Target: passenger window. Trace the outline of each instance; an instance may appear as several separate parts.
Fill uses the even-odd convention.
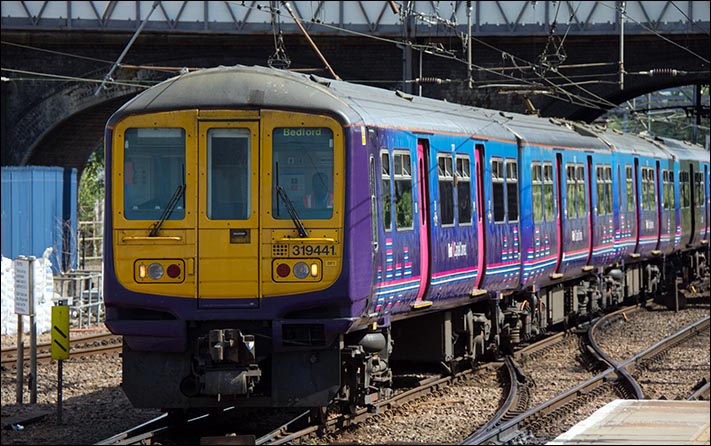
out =
[[[613,212],[612,193],[612,170],[611,166],[605,166],[605,174],[604,178],[606,197],[606,214],[611,216]]]
[[[567,210],[567,216],[570,218],[576,218],[577,216],[575,199],[576,195],[575,165],[571,164],[566,164],[566,188]]]
[[[689,171],[685,171],[680,173],[680,181],[682,201],[682,207],[686,208],[690,208],[690,196],[689,175]]]
[[[705,207],[704,198],[704,184],[703,173],[697,171],[695,174],[697,180],[696,183],[696,207]]]
[[[647,169],[643,167],[641,171],[642,175],[642,208],[643,210],[647,210],[647,194],[648,186],[647,173]]]
[[[500,159],[492,159],[491,164],[491,173],[493,197],[493,214],[495,223],[505,222],[505,209],[503,161]]]
[[[648,210],[654,210],[656,206],[655,180],[654,169],[652,168],[642,168],[643,197],[642,198],[643,209]]]
[[[452,167],[452,156],[448,155],[438,155],[437,160],[439,197],[440,219],[441,226],[452,226],[454,222],[454,179]]]
[[[542,168],[540,163],[533,163],[531,167],[532,195],[532,210],[534,223],[538,223],[542,222],[543,216],[543,211],[542,202],[543,198],[542,187]]]
[[[553,169],[551,163],[544,163],[543,168],[543,178],[544,208],[545,218],[546,222],[552,222],[554,219],[553,185]]]
[[[650,210],[657,210],[657,198],[658,194],[657,187],[657,182],[656,171],[654,168],[650,168],[649,171],[650,188],[649,192],[650,192],[649,198],[650,206]]]
[[[513,160],[507,159],[506,162],[506,192],[507,200],[508,220],[509,222],[518,221],[519,217],[518,190],[518,179],[517,162]]]
[[[597,190],[597,197],[598,201],[597,212],[598,215],[605,215],[605,194],[603,176],[604,178],[604,169],[600,166],[596,166],[596,174],[597,182],[596,180]]]
[[[630,212],[634,210],[635,208],[634,179],[632,166],[626,165],[625,172],[626,170],[626,181],[627,211]]]
[[[126,130],[124,140],[124,164],[123,168],[124,182],[124,217],[129,220],[159,220],[173,201],[172,210],[165,220],[182,220],[185,216],[185,161],[186,145],[185,130],[181,128],[131,128]]]
[[[392,226],[391,195],[391,178],[390,157],[388,152],[384,151],[381,154],[381,189],[383,212],[383,223],[385,231],[390,231]]]
[[[585,170],[583,164],[576,164],[576,200],[577,214],[578,218],[586,217],[587,213],[586,207],[585,186]]]
[[[398,230],[405,229],[413,229],[413,219],[412,170],[411,158],[409,152],[393,151],[393,175],[395,190],[395,207],[396,227]]]
[[[467,156],[457,156],[456,160],[457,166],[457,175],[456,180],[458,215],[458,220],[459,224],[468,224],[472,222],[472,194],[471,189],[470,158]]]
[[[669,209],[670,202],[669,197],[669,172],[666,170],[662,170],[662,209]]]
[[[597,206],[598,216],[611,215],[612,213],[612,194],[611,167],[607,166],[597,166],[596,170],[597,178],[598,208]]]

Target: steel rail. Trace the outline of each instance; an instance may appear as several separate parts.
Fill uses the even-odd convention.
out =
[[[634,367],[637,363],[648,359],[676,346],[690,338],[697,335],[701,330],[708,329],[710,316],[703,319],[680,330],[676,333],[660,341],[644,351],[619,364],[615,363],[599,374],[571,389],[539,405],[496,427],[485,434],[467,438],[462,444],[500,444],[510,441],[535,419],[539,419],[550,414],[570,404],[580,397],[591,393],[605,386],[628,387],[634,385],[628,379],[634,380],[627,369]],[[597,352],[600,357],[604,357],[604,352]],[[620,373],[623,369],[626,373]]]
[[[633,398],[639,400],[644,399],[644,393],[641,387],[637,382],[625,368],[619,366],[618,362],[614,361],[606,352],[604,352],[595,339],[594,333],[605,325],[609,324],[615,317],[619,316],[626,317],[626,313],[623,309],[609,314],[598,319],[590,328],[587,334],[588,338],[587,341],[593,350],[591,353],[597,356],[609,366],[617,370],[629,385],[629,389]]]
[[[76,338],[70,338],[70,355],[83,354],[92,354],[120,348],[122,337],[109,333],[103,333]],[[1,362],[4,367],[15,367],[17,359],[17,347],[10,347],[2,348]],[[51,343],[43,343],[37,345],[37,359],[45,362],[51,359]],[[29,358],[30,352],[30,347],[25,345],[24,352],[24,359]],[[109,345],[87,347],[88,344],[95,344],[108,341]],[[119,342],[114,341],[119,340]]]

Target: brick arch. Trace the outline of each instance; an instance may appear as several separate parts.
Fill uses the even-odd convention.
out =
[[[709,84],[708,74],[699,73],[682,76],[668,77],[651,77],[631,83],[623,90],[619,90],[619,88],[610,88],[596,92],[602,97],[610,102],[618,105],[637,97],[660,90],[688,85],[701,84]],[[602,110],[577,107],[566,115],[571,119],[591,122],[604,114],[608,110]],[[555,116],[555,113],[561,113],[561,108],[555,109],[551,108],[550,112],[546,115]]]
[[[37,99],[27,103],[20,116],[8,128],[3,125],[3,165],[51,165],[75,168],[81,171],[89,155],[101,141],[105,124],[111,114],[132,97],[141,92],[143,88],[124,85],[108,84],[96,97],[94,93],[99,84],[94,82],[77,82],[71,81],[51,88],[35,85],[28,87],[8,89],[3,85],[3,93],[9,93],[10,100],[28,100],[38,93]],[[139,70],[130,73],[130,84],[132,79],[160,81],[173,74],[151,70]],[[81,74],[82,79],[100,79],[107,73],[105,68],[100,70]],[[13,99],[13,92],[24,93]],[[81,71],[81,67],[76,67],[75,71]],[[28,95],[27,90],[35,91]],[[5,108],[5,96],[2,107]]]
[[[21,165],[58,165],[70,168],[76,168],[80,174],[91,153],[102,143],[104,127],[108,119],[115,111],[136,93],[103,100],[98,104],[76,111],[39,136],[30,150],[26,153]]]
[[[29,108],[16,123],[9,133],[8,143],[17,150],[2,164],[19,165],[60,165],[81,170],[89,155],[97,146],[103,135],[103,127],[109,116],[119,107],[142,89],[128,86],[113,86],[94,97],[94,92],[98,84],[84,82],[80,83],[70,82],[49,92],[39,101]],[[86,76],[96,78],[101,74],[94,73]]]

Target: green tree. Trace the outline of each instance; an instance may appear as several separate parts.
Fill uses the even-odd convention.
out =
[[[100,145],[90,156],[85,166],[81,176],[79,187],[79,214],[78,216],[80,221],[92,221],[97,217],[95,214],[95,203],[104,199],[105,192],[104,177],[104,156],[103,145]]]

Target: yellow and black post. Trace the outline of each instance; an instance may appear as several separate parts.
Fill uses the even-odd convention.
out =
[[[62,424],[62,392],[63,382],[62,378],[63,364],[63,360],[69,358],[69,307],[65,305],[57,305],[52,307],[52,329],[51,333],[52,337],[51,350],[52,359],[58,360],[58,375],[57,398],[57,424]]]

